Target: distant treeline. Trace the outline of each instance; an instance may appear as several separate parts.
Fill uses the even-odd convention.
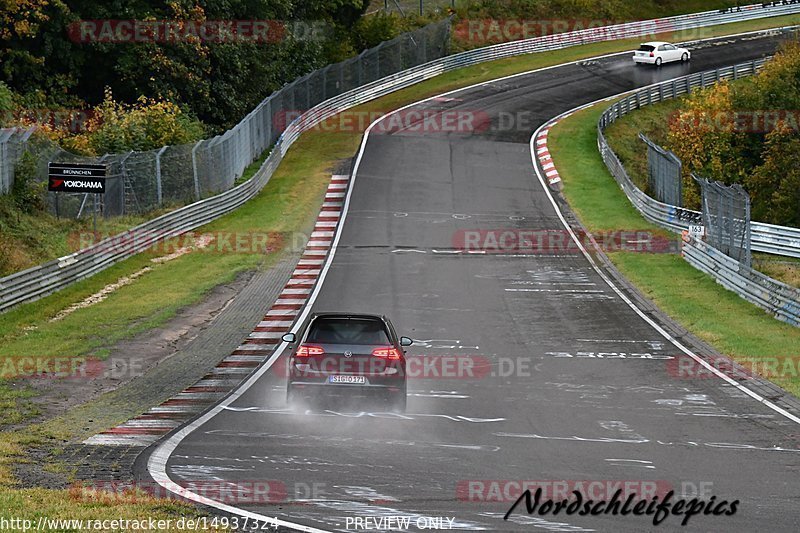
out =
[[[233,126],[269,94],[291,80],[334,61],[340,61],[420,24],[421,20],[382,15],[363,17],[369,0],[228,0],[224,1],[178,0],[109,1],[83,0],[1,0],[0,5],[0,81],[13,91],[13,107],[20,109],[83,109],[101,104],[110,92],[119,103],[134,104],[141,98],[174,104],[201,122],[210,134]],[[8,111],[9,104],[0,101],[0,111]],[[7,112],[1,122],[9,123]]]

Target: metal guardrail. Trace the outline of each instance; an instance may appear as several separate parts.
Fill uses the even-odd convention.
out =
[[[714,277],[717,282],[746,300],[766,310],[776,318],[795,326],[800,326],[800,290],[773,279],[730,257],[706,243],[689,235],[687,229],[690,224],[702,224],[702,213],[660,202],[650,197],[635,185],[617,156],[608,144],[603,132],[608,125],[635,109],[681,95],[723,79],[734,79],[755,74],[763,67],[767,58],[729,67],[694,74],[652,86],[635,92],[609,107],[601,116],[598,123],[598,148],[607,167],[636,209],[648,220],[667,229],[682,233],[682,255],[692,266]],[[753,222],[751,226],[751,249],[780,255],[800,257],[800,229]]]
[[[634,206],[647,220],[672,231],[679,233],[687,229],[690,224],[702,224],[702,216],[700,212],[660,202],[650,197],[635,185],[617,156],[608,144],[604,134],[605,128],[619,118],[639,108],[690,93],[692,89],[706,87],[720,80],[740,78],[756,74],[763,66],[768,59],[761,59],[719,69],[697,73],[654,85],[634,92],[611,106],[602,114],[598,122],[598,148],[607,167]],[[793,257],[800,257],[800,229],[757,222],[751,222],[751,250]]]
[[[732,11],[712,11],[576,31],[504,43],[462,52],[393,74],[326,100],[308,110],[290,124],[280,136],[266,160],[251,179],[219,195],[192,204],[154,219],[121,234],[69,255],[0,279],[0,313],[18,304],[35,300],[92,275],[147,248],[159,240],[183,234],[207,223],[233,210],[257,194],[270,178],[285,154],[300,134],[339,112],[453,70],[489,61],[596,42],[646,36],[669,31],[677,31],[781,15],[800,13],[800,4],[771,5],[755,4]]]
[[[720,251],[684,232],[682,240],[682,255],[691,265],[715,278],[717,282],[746,300],[766,310],[776,318],[795,326],[800,326],[800,290],[773,279],[727,256]]]

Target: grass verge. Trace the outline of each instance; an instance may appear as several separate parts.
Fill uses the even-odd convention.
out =
[[[751,362],[755,359],[797,357],[800,344],[800,329],[781,322],[716,283],[712,278],[696,270],[678,255],[626,252],[611,252],[608,256],[621,273],[662,310],[692,333],[735,360]],[[590,231],[639,228],[656,229],[639,215],[607,170],[596,147],[596,123],[608,103],[595,105],[561,121],[550,132],[548,145],[564,184],[564,194],[572,208]],[[795,395],[800,395],[800,375],[787,374],[772,381]]]

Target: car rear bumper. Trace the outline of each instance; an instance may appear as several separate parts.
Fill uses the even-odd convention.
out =
[[[373,399],[389,399],[406,395],[406,382],[398,381],[392,383],[372,384],[337,384],[322,382],[290,381],[287,389],[290,399],[311,400],[321,398],[330,398],[352,400]]]
[[[633,56],[633,61],[637,63],[650,64],[655,64],[656,60],[656,57],[644,56]]]

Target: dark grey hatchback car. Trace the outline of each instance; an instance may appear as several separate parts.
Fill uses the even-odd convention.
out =
[[[292,406],[304,404],[318,406],[323,402],[368,402],[356,404],[359,409],[372,408],[376,401],[384,402],[392,411],[403,412],[406,407],[406,360],[404,347],[412,345],[413,340],[407,337],[398,337],[392,324],[385,316],[366,314],[338,313],[317,313],[312,315],[300,334],[288,333],[281,338],[292,346],[288,367],[287,402]]]

